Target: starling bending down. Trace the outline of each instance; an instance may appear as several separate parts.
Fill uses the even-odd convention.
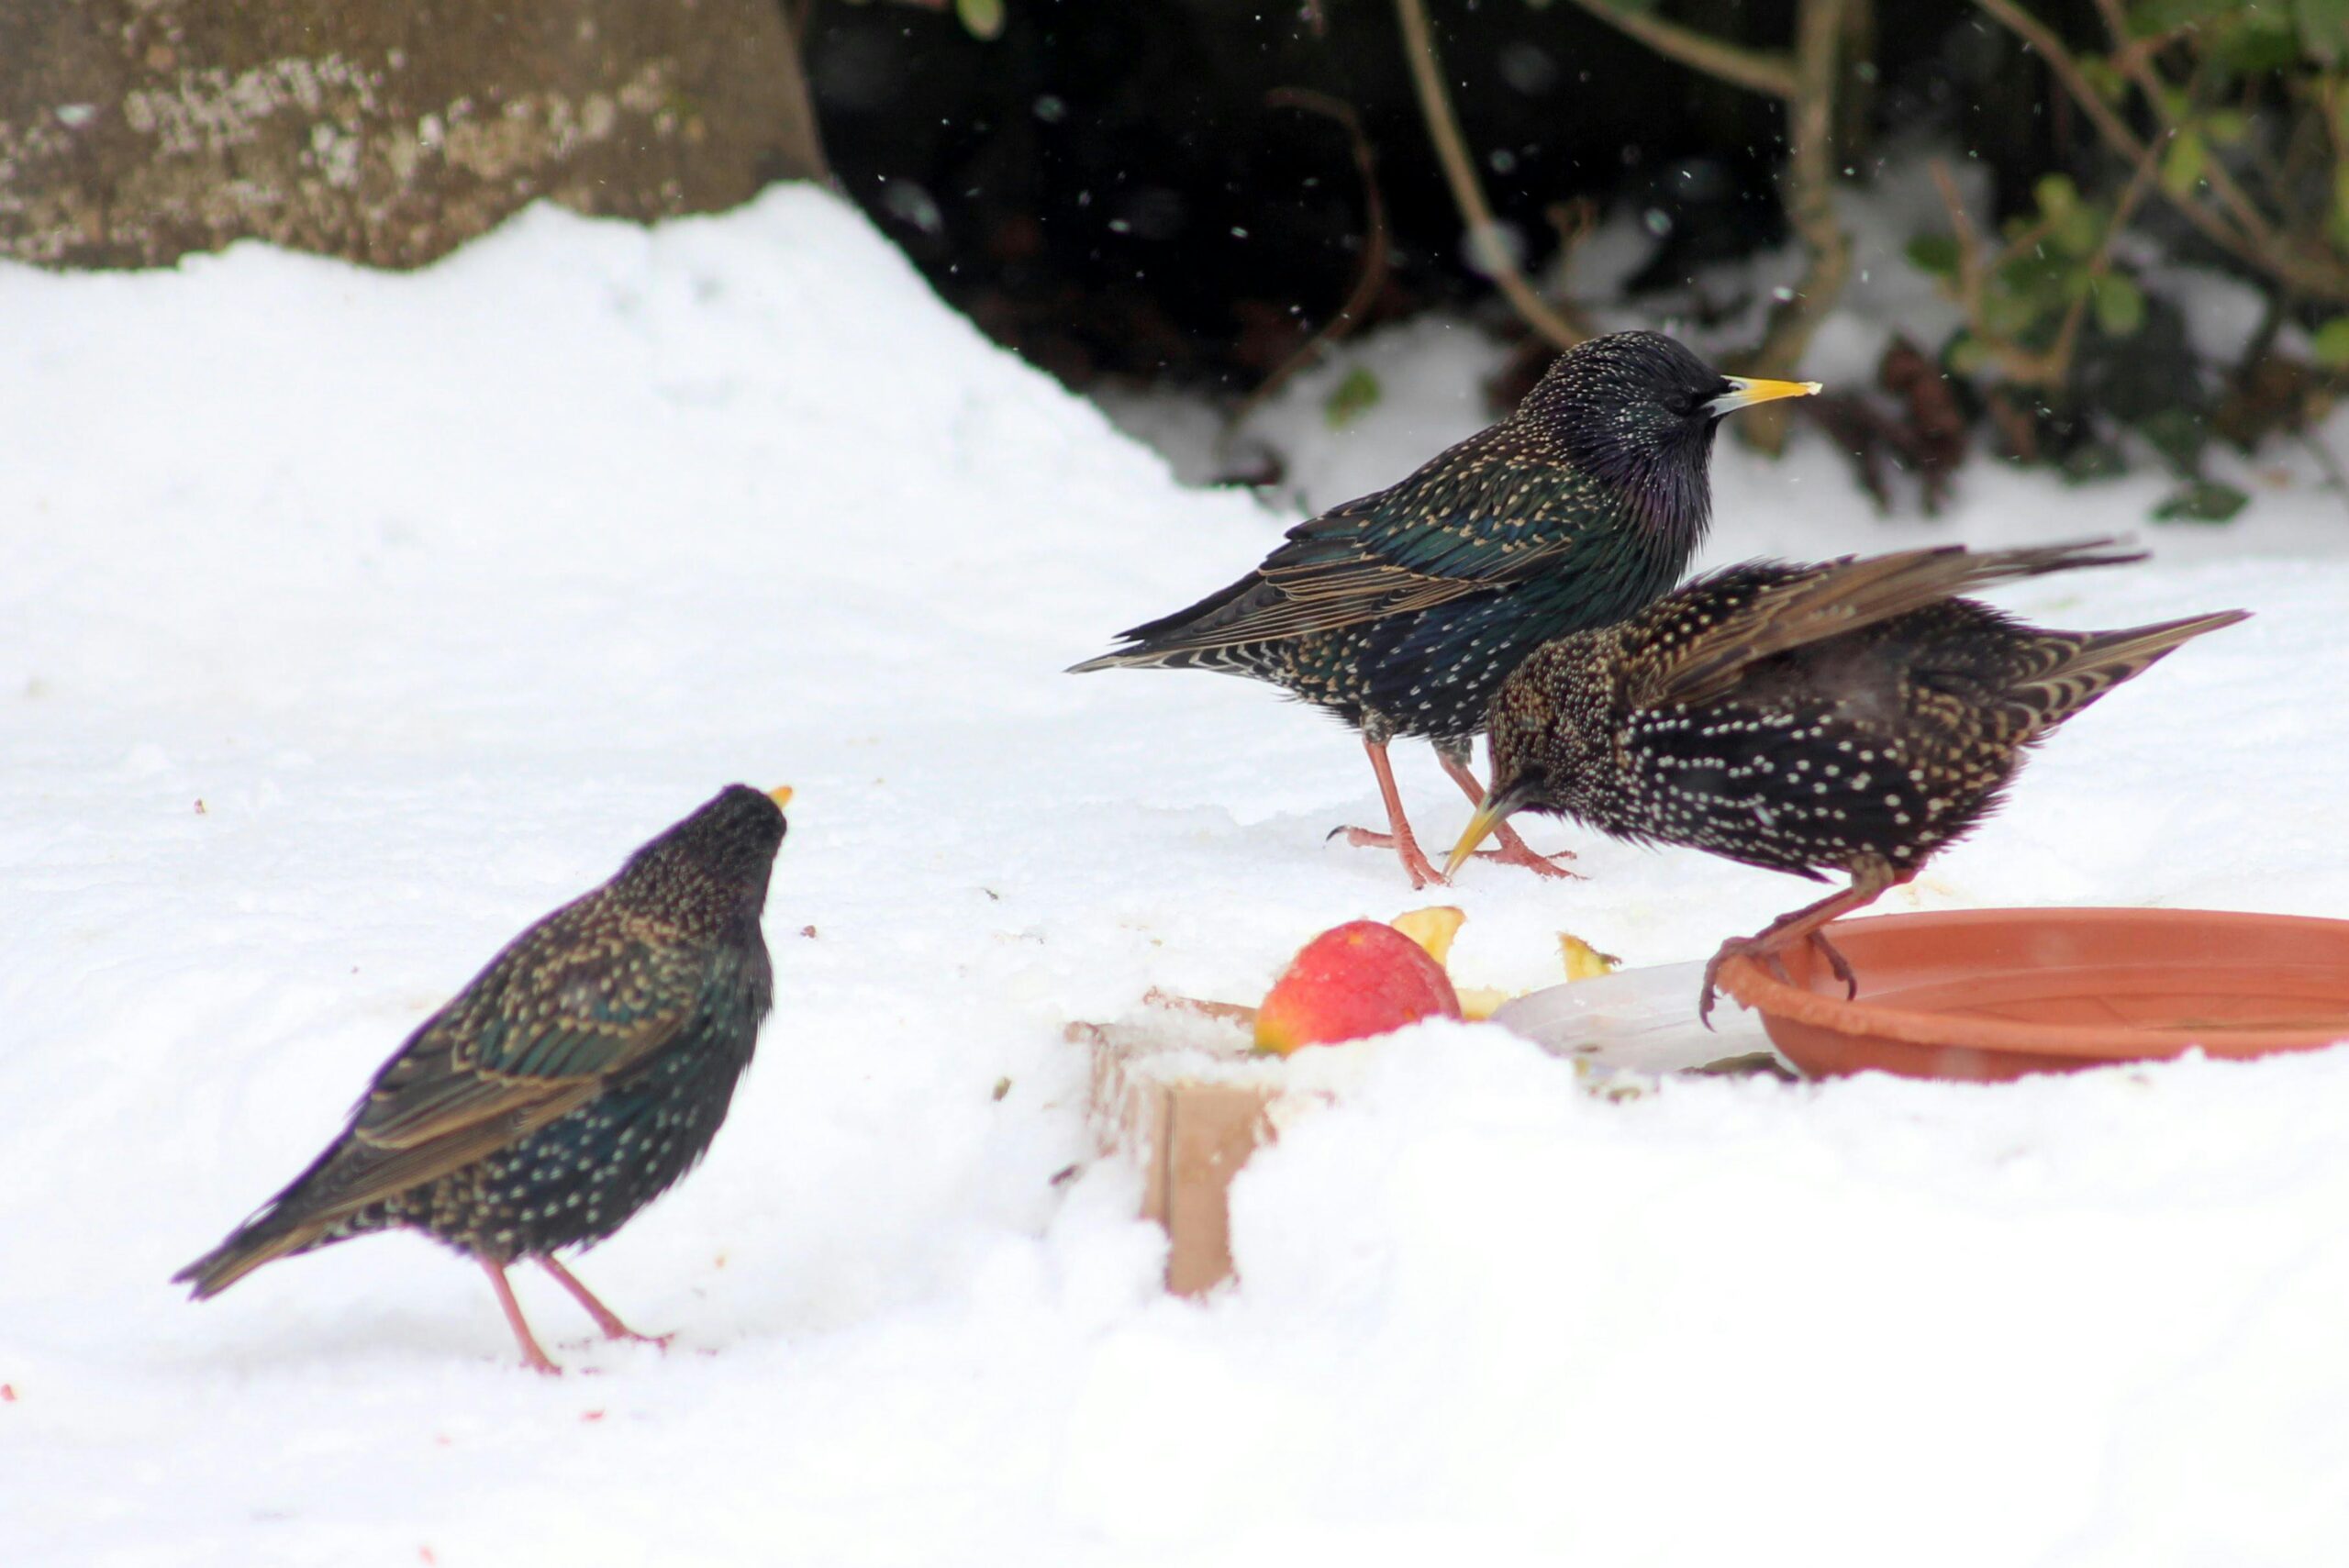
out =
[[[1499,690],[1491,721],[1493,789],[1451,855],[1455,869],[1493,828],[1521,808],[1572,817],[1621,840],[1696,847],[1742,862],[1813,877],[1829,869],[1849,874],[1850,887],[1723,945],[1706,969],[1699,1017],[1709,1017],[1719,964],[1739,951],[1763,958],[1809,940],[1855,995],[1855,981],[1820,928],[1913,877],[1933,852],[1973,829],[1999,802],[2029,748],[2065,720],[2190,639],[2246,617],[2236,610],[2108,633],[2043,630],[1956,594],[1999,581],[2143,559],[2097,541],[1973,554],[1956,546],[1808,566],[1753,562],[1701,577],[1618,626],[1562,638],[1533,653]]]
[[[1563,353],[1510,417],[1442,452],[1402,482],[1298,525],[1253,573],[1186,609],[1121,633],[1127,646],[1073,668],[1079,672],[1118,667],[1198,668],[1263,679],[1334,714],[1362,733],[1390,822],[1386,836],[1348,828],[1351,842],[1394,847],[1415,887],[1437,879],[1407,823],[1386,752],[1395,736],[1431,739],[1447,773],[1475,802],[1484,798],[1466,762],[1495,689],[1526,655],[1548,639],[1620,619],[1666,592],[1683,573],[1709,525],[1709,460],[1717,422],[1737,407],[1817,392],[1818,384],[1727,378],[1669,339],[1644,331],[1594,338]],[[1501,859],[1552,875],[1567,874],[1502,827]]]
[[[532,1336],[504,1274],[510,1262],[534,1257],[588,1312],[607,1337],[639,1339],[551,1254],[606,1239],[695,1165],[711,1144],[772,1002],[772,969],[760,926],[774,860],[785,833],[786,788],[769,795],[735,784],[635,852],[612,880],[527,929],[451,1001],[427,1020],[382,1067],[342,1134],[299,1176],[215,1250],[173,1276],[204,1300],[272,1260],[398,1226],[423,1230],[483,1264],[528,1364],[544,1373],[557,1371]]]

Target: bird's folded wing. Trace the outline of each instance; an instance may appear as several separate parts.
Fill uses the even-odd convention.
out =
[[[1700,578],[1640,617],[1637,628],[1625,628],[1626,655],[1642,673],[1629,694],[1637,706],[1702,703],[1736,684],[1743,670],[1762,659],[1883,621],[1964,592],[2002,581],[2085,566],[2121,564],[2143,558],[2102,538],[2053,546],[1985,552],[1948,546],[1839,560],[1807,569],[1756,562]]]
[[[350,1137],[310,1187],[305,1207],[322,1212],[344,1212],[428,1182],[488,1155],[596,1098],[607,1080],[642,1061],[678,1035],[699,999],[690,957],[667,945],[612,937],[582,947],[561,939],[534,942],[534,929],[424,1027],[382,1071],[355,1111]]]
[[[1346,505],[1297,527],[1258,569],[1256,590],[1225,603],[1215,615],[1154,640],[1156,647],[1230,647],[1334,629],[1431,608],[1464,596],[1509,585],[1551,570],[1589,524],[1590,494],[1578,474],[1474,469],[1438,475],[1424,471],[1393,488]]]

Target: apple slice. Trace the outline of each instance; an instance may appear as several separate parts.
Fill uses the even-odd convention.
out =
[[[1461,1006],[1446,972],[1417,940],[1384,922],[1358,920],[1326,930],[1304,947],[1266,996],[1256,1015],[1254,1040],[1258,1051],[1285,1056],[1306,1045],[1337,1043],[1387,1032],[1428,1017],[1463,1018]]]
[[[1422,947],[1439,965],[1448,965],[1449,953],[1457,934],[1466,919],[1464,911],[1454,906],[1434,906],[1408,911],[1395,917],[1389,924]]]
[[[1565,978],[1570,982],[1602,977],[1620,967],[1621,960],[1611,954],[1600,952],[1573,933],[1561,932],[1558,939]]]

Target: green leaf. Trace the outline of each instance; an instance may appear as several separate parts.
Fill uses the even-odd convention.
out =
[[[2098,95],[2108,103],[2118,104],[2128,92],[2128,82],[2120,70],[2102,56],[2082,56],[2078,61],[2082,75]]]
[[[2181,520],[2210,523],[2230,522],[2247,504],[2248,496],[2239,489],[2219,482],[2197,480],[2183,486],[2154,508],[2153,517],[2159,521]]]
[[[2289,68],[2300,62],[2301,43],[2293,28],[2284,22],[2278,6],[2270,6],[2266,11],[2242,16],[2235,26],[2221,35],[2217,53],[2227,67],[2239,73],[2248,74]]]
[[[1958,337],[1949,347],[1946,357],[1949,368],[1962,374],[1972,374],[1983,369],[1989,360],[1987,350],[1980,341],[1969,333]]]
[[[2232,147],[2239,144],[2248,130],[2248,118],[2242,111],[2232,109],[2218,109],[2207,116],[2204,124],[2210,139],[2221,146]]]
[[[1954,236],[1938,235],[1922,235],[1911,239],[1907,249],[1907,256],[1912,265],[1922,271],[1943,277],[1954,277],[1958,271],[1960,250]]]
[[[999,36],[1005,25],[1005,12],[1003,0],[955,0],[956,15],[968,33],[980,40],[992,40]]]
[[[2050,237],[2059,250],[2075,258],[2083,258],[2092,253],[2101,241],[2104,224],[2103,216],[2098,208],[2081,205],[2067,211],[2054,226]]]
[[[2061,475],[2067,484],[2083,484],[2116,478],[2127,472],[2126,458],[2118,446],[2108,440],[2088,439],[2070,450],[2061,459]]]
[[[2059,221],[2078,206],[2078,194],[2074,183],[2066,174],[2050,173],[2042,176],[2034,184],[2034,195],[2042,213],[2051,219]]]
[[[2210,436],[2206,422],[2187,408],[2174,406],[2162,408],[2136,423],[2135,428],[2157,450],[2182,480],[2194,481],[2197,474],[2202,450]]]
[[[2315,332],[2312,342],[2313,352],[2321,364],[2334,369],[2349,367],[2349,316],[2340,316],[2331,319]]]
[[[2292,14],[2301,48],[2309,55],[2326,66],[2338,65],[2349,53],[2349,0],[2293,0]]]
[[[2127,17],[2129,33],[2139,38],[2149,37],[2226,13],[2238,6],[2241,0],[2142,0],[2130,7]]]
[[[2178,132],[2163,155],[2159,178],[2165,191],[2174,196],[2182,197],[2189,195],[2201,179],[2207,165],[2208,146],[2199,129],[2188,128]]]
[[[2121,338],[2132,334],[2143,326],[2147,312],[2144,295],[2131,279],[2115,274],[2108,274],[2096,282],[2092,302],[2099,328],[2107,337]]]
[[[1366,367],[1357,365],[1350,370],[1325,399],[1324,411],[1326,424],[1333,430],[1341,429],[1376,405],[1382,398],[1382,387],[1377,376]]]

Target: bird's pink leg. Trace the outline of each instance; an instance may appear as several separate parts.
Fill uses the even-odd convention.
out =
[[[1341,829],[1350,845],[1395,849],[1415,890],[1444,880],[1418,846],[1409,828],[1390,768],[1386,742],[1372,740],[1366,734],[1364,742],[1377,780],[1390,823],[1390,832],[1385,835],[1353,827]]]
[[[1582,874],[1553,862],[1575,858],[1572,851],[1564,851],[1546,856],[1533,851],[1506,821],[1496,827],[1497,851],[1475,851],[1477,858],[1491,858],[1502,863],[1519,865],[1543,876],[1574,879]],[[1470,770],[1452,755],[1439,749],[1438,758],[1445,772],[1462,789],[1474,805],[1481,807],[1487,794]]]
[[[540,1255],[537,1260],[592,1318],[607,1339],[624,1340],[653,1344],[665,1350],[673,1336],[647,1336],[630,1329],[580,1281],[551,1255]]]
[[[485,1259],[477,1259],[487,1273],[501,1307],[521,1350],[525,1364],[541,1374],[559,1375],[562,1370],[548,1358],[530,1330],[507,1278],[504,1266]]]

